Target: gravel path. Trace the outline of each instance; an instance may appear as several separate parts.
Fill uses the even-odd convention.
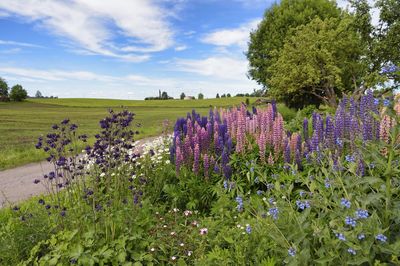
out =
[[[34,184],[33,181],[34,179],[39,178],[51,171],[52,171],[53,167],[49,162],[45,161],[42,162],[29,164],[19,167],[2,171],[0,171],[0,208],[4,207],[4,206],[16,203],[34,196],[46,193],[46,189],[43,185],[39,184]],[[157,137],[152,137],[139,140],[136,146],[136,150],[140,151],[146,143],[153,141]]]

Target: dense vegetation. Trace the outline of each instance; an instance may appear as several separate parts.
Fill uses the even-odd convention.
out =
[[[79,127],[67,119],[53,126],[51,132],[37,141],[36,148],[48,153],[48,160],[54,164],[54,170],[33,182],[49,187],[49,194],[0,211],[0,247],[0,264],[41,265],[153,265],[157,264],[200,265],[308,265],[312,263],[327,265],[349,264],[382,265],[398,264],[400,255],[399,198],[399,173],[400,101],[391,99],[376,99],[369,93],[359,100],[344,98],[333,113],[315,113],[300,120],[300,131],[288,132],[284,120],[273,102],[264,108],[248,109],[243,105],[231,109],[211,110],[206,118],[193,111],[176,122],[173,135],[164,135],[140,151],[134,150],[136,132],[133,114],[128,111],[112,112],[100,122],[100,131],[95,137],[95,144],[85,147],[85,157],[79,157],[80,150],[75,148],[78,143],[87,143],[88,135],[79,133]]]
[[[369,0],[355,0],[349,1],[352,11],[344,10],[337,7],[336,1],[324,0],[284,0],[265,11],[264,18],[256,30],[252,32],[247,55],[250,65],[250,76],[265,87],[269,95],[284,102],[290,106],[299,108],[311,104],[318,105],[322,103],[335,107],[337,103],[337,98],[345,94],[353,94],[357,99],[369,88],[378,88],[389,81],[385,86],[386,90],[392,90],[398,87],[400,79],[399,71],[400,57],[400,26],[399,1],[385,0],[374,1],[374,6],[369,5]],[[371,23],[371,10],[372,6],[380,11],[379,23],[375,26]]]

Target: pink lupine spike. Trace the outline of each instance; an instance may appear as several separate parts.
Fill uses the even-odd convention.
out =
[[[200,157],[200,148],[198,143],[195,144],[194,153],[193,172],[197,175],[199,171]]]
[[[265,156],[266,146],[266,142],[265,133],[263,132],[262,131],[260,135],[259,135],[257,143],[259,147],[259,153],[261,161],[261,162],[265,162]]]
[[[274,159],[271,152],[270,152],[268,157],[268,161],[267,161],[269,165],[274,165]]]

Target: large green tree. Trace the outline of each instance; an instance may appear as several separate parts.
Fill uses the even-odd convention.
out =
[[[365,0],[349,0],[355,17],[354,24],[355,29],[361,34],[365,50],[365,55],[362,59],[368,67],[368,72],[363,78],[363,82],[360,88],[364,89],[389,80],[393,81],[391,89],[398,88],[400,81],[400,74],[392,71],[381,71],[387,69],[391,66],[400,66],[400,1],[396,0],[377,0],[372,7],[369,1]],[[376,25],[372,25],[371,10],[373,8],[379,9],[379,20]]]
[[[6,81],[4,79],[0,78],[0,101],[8,101],[8,85]]]
[[[336,5],[335,1],[323,0],[282,0],[279,4],[275,4],[265,12],[264,17],[256,30],[250,34],[250,40],[247,55],[250,65],[249,75],[260,84],[269,87],[268,81],[271,77],[270,66],[275,63],[278,59],[279,52],[283,47],[285,41],[288,36],[292,36],[298,26],[305,25],[312,21],[316,17],[323,19],[334,17],[336,18],[340,17],[341,11]]]
[[[322,102],[331,106],[336,106],[337,96],[341,96],[343,92],[351,91],[358,87],[359,78],[365,71],[365,66],[360,60],[363,50],[360,36],[352,29],[352,18],[348,16],[342,18],[330,18],[323,20],[317,17],[308,24],[297,27],[292,36],[287,38],[282,49],[276,53],[277,60],[268,67],[267,71],[271,74],[267,81],[270,87],[269,93],[276,98],[284,101],[289,105],[295,107],[301,107],[306,104],[316,103],[317,104]]]
[[[27,92],[22,86],[17,84],[12,87],[10,91],[10,95],[9,96],[12,101],[22,101],[28,97]]]

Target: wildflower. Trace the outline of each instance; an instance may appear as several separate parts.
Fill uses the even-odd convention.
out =
[[[368,211],[367,210],[357,209],[356,214],[356,216],[360,219],[365,219],[369,217]]]
[[[302,191],[299,192],[300,197],[301,197],[305,196],[306,192]]]
[[[151,248],[150,251],[153,252],[155,251],[155,248]]]
[[[350,248],[348,248],[347,252],[348,250],[348,254],[349,253],[352,255],[356,255],[356,251],[354,249]]]
[[[191,215],[192,215],[192,211],[188,210],[185,210],[184,213],[185,216],[187,217]]]
[[[336,142],[335,140],[336,144],[337,145],[340,147],[343,147],[343,142],[340,138],[336,138]]]
[[[227,190],[228,188],[228,182],[225,180],[223,183],[224,189]]]
[[[178,211],[179,213],[179,209],[177,208],[173,208],[173,212],[177,213]]]
[[[252,229],[250,225],[248,223],[246,226],[246,231],[249,235],[252,231]]]
[[[360,240],[366,239],[365,238],[365,234],[362,233],[360,234],[356,237]]]
[[[174,231],[170,233],[171,236],[175,236],[176,235],[176,231],[175,233]]]
[[[243,211],[243,199],[239,196],[236,197],[236,202],[238,203],[237,208],[237,209],[239,212]]]
[[[20,208],[17,206],[15,206],[11,209],[14,211],[18,211]]]
[[[192,255],[193,251],[187,251],[187,255],[190,256]]]
[[[172,256],[171,259],[171,260],[175,261],[177,258],[176,256]]]
[[[341,201],[341,205],[345,207],[346,208],[350,208],[351,206],[351,202],[348,200],[344,198],[342,198]]]
[[[346,217],[345,220],[345,224],[347,225],[351,225],[349,226],[355,227],[357,222],[356,221],[355,219],[350,217]]]
[[[41,183],[40,182],[40,180],[39,179],[36,179],[32,182],[35,184]]]
[[[262,195],[263,191],[259,190],[257,191],[257,195]]]
[[[381,242],[386,242],[387,241],[387,237],[386,236],[382,234],[378,234],[375,238],[377,238],[375,239]]]
[[[288,252],[289,256],[294,257],[296,254],[296,249],[294,247],[290,247],[288,250]]]
[[[386,107],[388,107],[390,104],[390,100],[388,99],[384,99],[383,101],[383,105]]]
[[[39,199],[38,203],[42,205],[46,204],[44,203],[46,202],[42,199]]]
[[[307,209],[305,208],[310,208],[310,205],[308,201],[305,201],[303,202],[299,200],[297,200],[296,203],[297,207],[302,210]]]
[[[327,178],[325,180],[325,186],[326,188],[330,188],[331,187],[330,180],[331,179]]]
[[[200,235],[204,235],[208,233],[208,229],[206,228],[201,228],[200,231]]]
[[[184,245],[184,243],[180,243],[180,246],[183,247]]]
[[[354,156],[352,155],[346,155],[345,158],[346,161],[349,162],[354,162],[355,160]]]
[[[335,234],[338,239],[342,241],[346,241],[346,240],[345,236],[341,233],[337,233]]]
[[[269,209],[269,214],[273,216],[271,217],[275,220],[279,219],[278,218],[279,211],[277,207],[274,207]]]

